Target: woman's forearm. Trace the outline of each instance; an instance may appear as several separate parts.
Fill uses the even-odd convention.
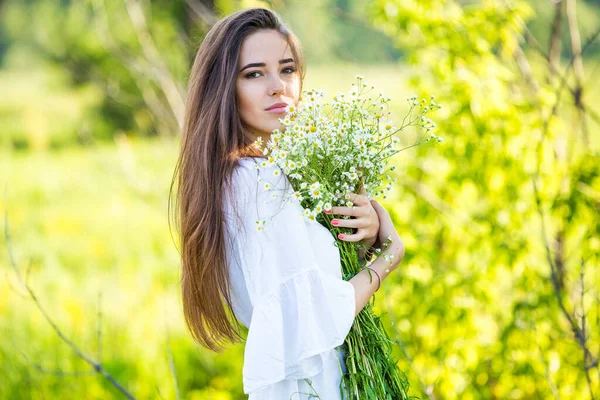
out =
[[[377,275],[372,271],[365,268],[349,280],[348,281],[354,285],[355,293],[355,316],[357,316],[367,303],[377,289],[379,284]],[[393,266],[397,266],[400,263],[399,256],[394,254],[392,259],[392,267],[390,265],[390,261],[386,260],[384,256],[386,254],[393,254],[388,251],[384,251],[368,266],[378,272],[381,279],[381,284],[395,268]],[[387,268],[389,272],[385,272]]]

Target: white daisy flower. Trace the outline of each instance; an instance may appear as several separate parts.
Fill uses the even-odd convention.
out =
[[[319,213],[323,211],[323,203],[321,200],[317,205],[314,210],[317,213]]]

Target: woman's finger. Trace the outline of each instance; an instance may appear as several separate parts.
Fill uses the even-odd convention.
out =
[[[360,241],[364,239],[364,233],[361,231],[356,232],[358,233],[352,234],[339,234],[338,237],[341,241],[342,240],[350,242],[356,242]]]
[[[344,215],[357,217],[362,216],[362,211],[357,207],[355,207],[333,206],[330,213],[335,214]]]
[[[368,228],[369,226],[368,222],[363,218],[355,218],[351,219],[336,219],[332,220],[331,224],[334,226],[339,227],[353,228],[360,229]]]

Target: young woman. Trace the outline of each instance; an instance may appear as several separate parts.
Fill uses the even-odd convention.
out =
[[[289,104],[297,104],[301,94],[304,65],[300,43],[274,12],[259,7],[237,12],[217,22],[208,33],[198,51],[191,71],[181,148],[173,182],[177,182],[176,209],[181,245],[183,311],[189,331],[198,343],[214,351],[220,351],[222,342],[243,340],[240,331],[241,325],[248,327],[243,366],[243,386],[250,399],[272,400],[318,398],[325,400],[341,399],[340,385],[342,374],[347,371],[341,347],[355,318],[382,282],[399,264],[404,254],[404,247],[386,210],[363,193],[354,195],[354,207],[333,207],[332,212],[337,215],[352,215],[352,219],[339,219],[339,226],[355,228],[357,232],[339,240],[358,241],[371,245],[392,236],[393,244],[385,251],[393,255],[391,267],[381,256],[370,265],[378,274],[372,280],[367,271],[362,271],[348,281],[342,280],[340,259],[334,236],[320,224],[305,222],[299,201],[282,201],[291,190],[289,181],[274,164],[265,166],[259,164],[265,157],[253,143],[259,136],[266,143]],[[256,220],[269,220],[262,230]]]

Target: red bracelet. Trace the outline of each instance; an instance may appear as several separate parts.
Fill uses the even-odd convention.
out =
[[[380,287],[381,283],[381,279],[379,274],[374,269],[370,267],[366,267],[364,268],[369,269],[374,272],[375,272],[376,276],[377,274],[378,280],[379,281],[378,288],[374,291],[378,291]]]

